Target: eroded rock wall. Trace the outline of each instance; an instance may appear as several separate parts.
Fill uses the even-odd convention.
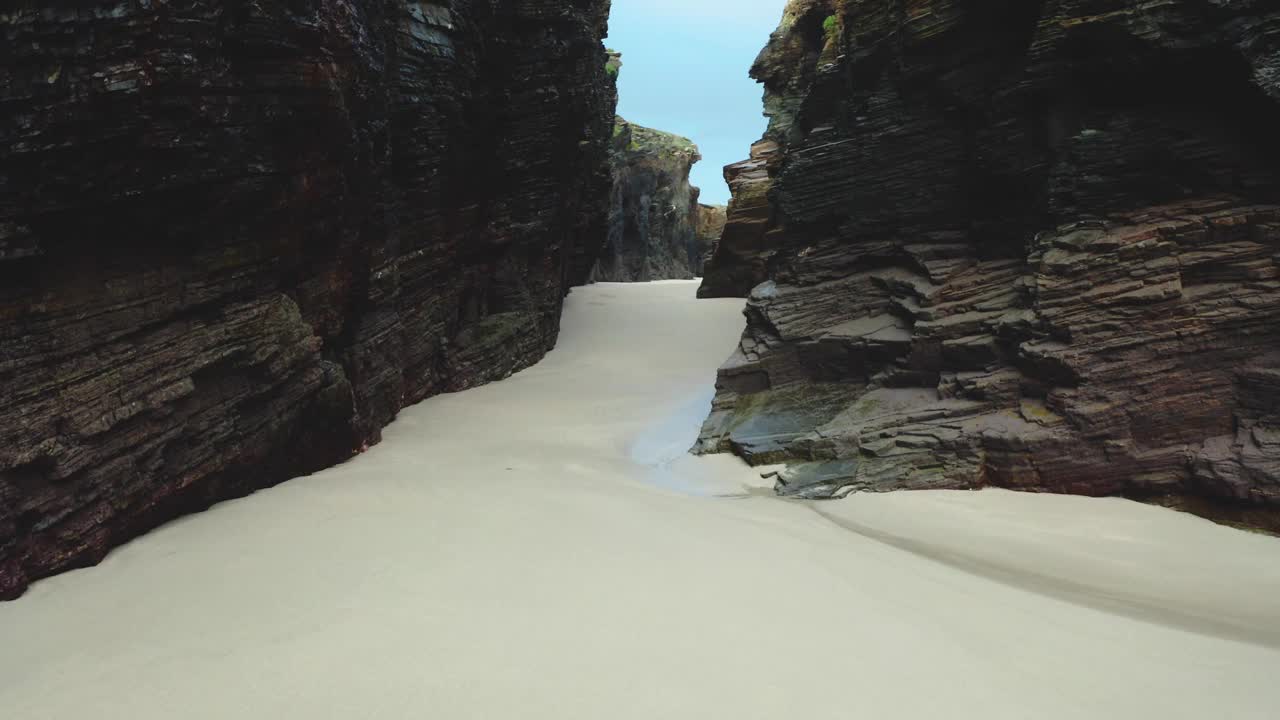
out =
[[[705,451],[734,451],[755,463],[787,461],[778,486],[783,493],[825,498],[863,489],[1008,487],[1079,493],[1181,498],[1221,509],[1280,509],[1280,145],[1280,11],[1274,3],[1110,0],[974,1],[794,0],[752,73],[765,84],[770,129],[748,161],[727,169],[734,196],[725,233],[706,274],[703,295],[750,294],[747,331],[735,356],[720,370],[717,399],[699,445]]]
[[[699,189],[689,183],[691,167],[702,158],[695,144],[686,138],[645,127],[617,118],[614,128],[612,148],[613,188],[608,235],[593,277],[604,282],[639,282],[669,279],[692,279],[701,268],[702,254],[697,233]]]
[[[727,207],[719,205],[709,205],[699,203],[697,211],[696,234],[700,261],[694,271],[699,277],[703,273],[705,265],[710,258],[724,231],[727,221]]]
[[[555,343],[562,299],[569,285],[586,280],[607,225],[608,153],[616,93],[603,46],[609,0],[556,4],[525,0],[464,0],[446,3],[379,0],[100,2],[10,3],[0,14],[0,441],[0,598],[18,594],[30,580],[99,560],[109,548],[175,515],[342,461],[373,441],[401,407],[429,396],[502,377],[537,360]]]

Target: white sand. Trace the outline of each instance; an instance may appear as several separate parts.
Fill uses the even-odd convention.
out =
[[[429,401],[404,413],[381,445],[349,464],[174,523],[115,552],[100,566],[40,582],[20,601],[0,605],[0,718],[223,719],[431,718],[783,720],[825,718],[1139,719],[1280,718],[1280,542],[1137,503],[990,492],[862,496],[817,506],[762,496],[729,499],[760,479],[731,458],[686,459],[715,371],[741,330],[738,302],[694,300],[691,282],[579,289],[570,297],[561,346],[540,365],[503,383]]]

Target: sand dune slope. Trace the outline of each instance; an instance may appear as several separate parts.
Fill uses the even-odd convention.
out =
[[[378,446],[350,463],[171,524],[113,553],[101,566],[40,582],[21,600],[0,606],[0,718],[121,720],[429,718],[648,720],[979,718],[983,720],[1275,718],[1280,707],[1280,542],[1133,502],[993,493],[902,493],[814,505],[746,492],[761,480],[734,459],[684,457],[705,411],[716,367],[741,333],[740,303],[695,300],[693,282],[575,289],[567,306],[563,342],[543,363],[502,383],[429,401],[405,412]]]

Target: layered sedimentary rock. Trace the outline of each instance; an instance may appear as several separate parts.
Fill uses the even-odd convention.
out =
[[[689,183],[691,167],[702,158],[698,149],[689,139],[648,128],[616,118],[611,153],[613,184],[609,229],[593,278],[609,282],[636,282],[669,279],[692,279],[702,267],[702,254],[697,233],[699,189]]]
[[[720,371],[717,399],[699,445],[703,451],[731,450],[756,463],[786,461],[777,489],[788,494],[827,498],[858,490],[999,486],[1063,492],[1181,498],[1198,508],[1280,508],[1280,139],[1280,11],[1273,3],[1110,0],[1051,0],[1023,3],[794,0],[752,73],[765,84],[770,129],[749,160],[727,170],[735,194],[726,231],[706,275],[704,295],[749,294],[748,328],[736,354]]]
[[[706,263],[710,258],[724,231],[727,221],[727,206],[700,204],[697,208],[696,236],[699,255],[699,262],[694,274],[701,275]]]
[[[726,225],[704,269],[704,278],[697,295],[703,298],[743,297],[768,277],[767,259],[781,242],[780,229],[772,221],[773,215],[768,193],[772,186],[771,173],[781,158],[778,143],[766,138],[752,146],[750,159],[725,167],[725,178],[731,190],[731,199],[727,209]]]
[[[449,3],[361,0],[147,3],[50,1],[0,9],[0,397],[0,597],[16,595],[32,579],[99,560],[110,547],[177,514],[341,461],[379,437],[379,430],[410,402],[502,377],[537,360],[556,340],[562,298],[570,284],[585,280],[607,225],[608,153],[616,95],[603,46],[608,0],[555,4],[526,0]]]

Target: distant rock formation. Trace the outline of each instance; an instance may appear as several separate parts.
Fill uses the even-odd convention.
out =
[[[699,204],[697,210],[696,234],[699,257],[698,266],[694,269],[695,275],[702,275],[705,264],[710,258],[723,233],[727,220],[727,206]]]
[[[702,256],[697,233],[699,189],[689,184],[690,168],[702,158],[697,147],[686,138],[640,126],[617,117],[614,125],[612,151],[613,189],[608,236],[593,277],[598,281],[635,282],[668,279],[692,279],[701,270]]]
[[[754,463],[788,462],[777,489],[792,496],[833,497],[861,489],[1004,487],[1160,499],[1215,515],[1280,517],[1280,139],[1280,13],[1274,3],[1109,0],[1025,2],[927,0],[911,6],[849,0],[791,0],[781,25],[751,72],[765,85],[770,128],[749,159],[726,170],[734,193],[727,227],[707,272],[703,296],[749,294],[748,328],[735,356],[721,370],[714,410],[703,429],[702,450],[735,452]]]
[[[755,286],[769,278],[765,260],[773,254],[773,244],[780,241],[778,237],[780,230],[772,224],[772,208],[768,196],[772,183],[771,174],[782,157],[777,143],[767,138],[752,145],[750,159],[727,166],[724,173],[731,192],[725,226],[709,260],[705,263],[703,281],[698,291],[700,298],[745,297]]]
[[[609,1],[341,2],[329,0],[102,4],[52,0],[0,12],[6,62],[0,72],[0,515],[0,598],[16,595],[32,579],[99,561],[109,548],[181,513],[343,461],[371,442],[402,407],[432,395],[501,378],[538,360],[556,341],[566,288],[586,279],[607,229],[608,157],[617,92],[602,42]]]

